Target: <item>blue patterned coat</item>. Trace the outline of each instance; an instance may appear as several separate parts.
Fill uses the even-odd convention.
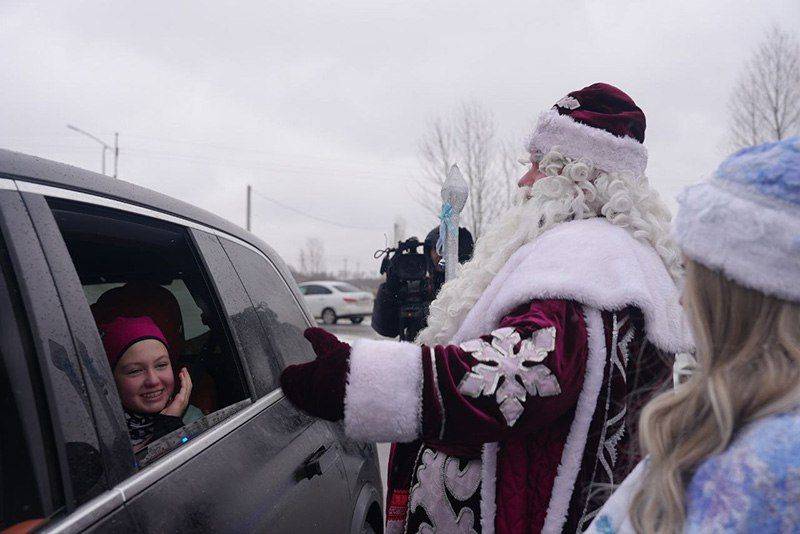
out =
[[[754,423],[743,429],[726,451],[710,458],[700,465],[687,488],[686,499],[687,516],[685,533],[738,533],[755,532],[759,534],[800,532],[800,409],[791,412],[768,417]],[[646,462],[636,468],[601,510],[587,532],[610,534],[633,532],[627,512],[630,499],[646,466]]]

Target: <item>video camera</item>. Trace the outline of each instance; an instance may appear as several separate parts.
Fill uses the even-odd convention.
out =
[[[386,281],[379,286],[373,309],[372,326],[375,331],[383,336],[394,337],[400,336],[401,340],[414,341],[419,331],[426,327],[430,303],[434,300],[444,282],[444,262],[435,250],[439,235],[439,226],[430,230],[423,244],[415,236],[398,243],[397,247],[379,250],[374,254],[375,259],[383,257],[380,273],[386,275]],[[458,262],[463,263],[471,258],[474,244],[471,233],[465,228],[460,228],[458,237],[459,245]],[[419,246],[423,246],[423,253],[419,253]]]
[[[380,273],[386,275],[386,282],[380,286],[373,313],[372,324],[377,333],[388,337],[395,337],[399,335],[401,340],[412,341],[421,329],[425,327],[429,304],[434,298],[428,275],[428,261],[425,255],[417,251],[423,244],[416,236],[399,242],[397,246],[379,250],[373,255],[376,259],[383,256]]]

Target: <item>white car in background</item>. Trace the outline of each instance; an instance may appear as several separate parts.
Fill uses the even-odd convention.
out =
[[[374,297],[370,292],[364,291],[349,283],[336,281],[309,281],[299,284],[300,291],[304,296],[307,305],[315,318],[321,318],[324,324],[334,324],[340,319],[348,319],[354,324],[362,323],[364,317],[372,315]]]

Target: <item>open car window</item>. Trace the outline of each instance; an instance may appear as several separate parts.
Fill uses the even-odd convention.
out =
[[[251,402],[242,366],[208,275],[204,270],[187,230],[181,226],[155,219],[71,201],[48,199],[49,203],[73,262],[106,350],[110,367],[114,376],[135,454],[140,466],[144,466],[203,433]],[[148,370],[147,363],[128,366],[128,357],[116,359],[107,353],[122,355],[143,335],[136,330],[140,317],[159,331],[168,348],[172,382],[162,363],[158,363],[159,378],[137,379]],[[164,407],[169,406],[181,385],[179,374],[184,367],[189,373],[193,385],[188,404],[182,415],[170,418],[160,417]],[[114,344],[108,337],[123,340]]]

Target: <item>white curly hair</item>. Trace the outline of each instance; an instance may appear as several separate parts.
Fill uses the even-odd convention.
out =
[[[644,178],[637,179],[628,173],[606,172],[583,160],[566,157],[556,147],[541,158],[539,168],[546,176],[538,180],[531,186],[521,189],[513,206],[491,225],[476,243],[473,259],[459,268],[459,277],[443,286],[436,300],[431,303],[427,327],[418,334],[417,342],[432,345],[449,343],[468,313],[495,276],[515,251],[554,226],[563,222],[602,216],[612,223],[629,231],[635,238],[651,245],[658,253],[671,276],[677,282],[682,275],[681,256],[678,248],[670,236],[670,214],[657,192],[650,187]]]

